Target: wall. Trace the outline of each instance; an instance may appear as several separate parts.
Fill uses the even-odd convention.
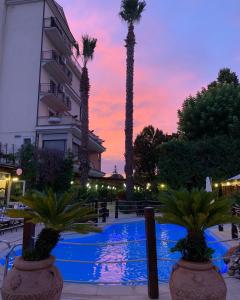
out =
[[[19,145],[23,140],[23,136],[35,138],[35,129],[37,114],[39,75],[42,29],[43,9],[44,1],[35,2],[17,5],[7,5],[2,54],[2,62],[0,72],[0,141],[6,143]]]

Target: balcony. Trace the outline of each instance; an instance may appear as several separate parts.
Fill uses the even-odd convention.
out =
[[[74,72],[77,77],[80,78],[81,76],[81,71],[82,69],[77,59],[73,54],[72,56],[71,56],[67,58],[67,62],[71,68]]]
[[[81,121],[78,120],[72,116],[53,116],[49,117],[48,116],[44,117],[38,117],[38,124],[37,129],[38,131],[43,130],[54,130],[54,131],[58,129],[65,130],[71,129],[75,136],[81,140]],[[88,148],[90,152],[102,153],[106,150],[103,146],[102,144],[102,140],[93,135],[90,131],[89,134],[89,141]]]
[[[75,118],[71,116],[52,116],[50,117],[39,117],[38,120],[38,126],[75,126],[79,128],[80,130],[81,125],[80,121]]]
[[[59,113],[71,110],[71,102],[68,96],[63,92],[56,88],[56,85],[50,84],[40,84],[40,100],[50,108]]]
[[[58,18],[52,17],[48,18],[45,18],[44,21],[44,30],[47,36],[50,40],[62,54],[68,55],[72,55],[71,44],[67,36],[61,26],[61,25],[57,19]]]
[[[51,50],[47,51],[43,51],[42,54],[42,60],[44,69],[53,77],[59,82],[62,83],[66,83],[70,84],[72,81],[72,74],[70,70],[67,67],[63,60],[55,51]]]

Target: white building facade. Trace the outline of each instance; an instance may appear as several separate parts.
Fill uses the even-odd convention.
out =
[[[54,149],[66,152],[70,151],[74,154],[77,170],[81,143],[81,102],[79,88],[81,68],[74,55],[77,43],[69,28],[63,9],[53,0],[0,0],[0,142],[17,150],[22,144],[31,142],[36,144],[39,148]],[[105,151],[100,138],[89,132],[89,155],[91,167],[90,176],[103,176],[101,169],[101,153]]]

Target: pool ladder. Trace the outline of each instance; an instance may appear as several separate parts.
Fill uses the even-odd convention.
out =
[[[8,247],[9,250],[8,251],[6,255],[4,267],[3,279],[5,278],[8,272],[10,257],[12,253],[14,253],[16,248],[23,245],[22,244],[22,243],[15,244],[11,246],[11,243],[5,240],[0,240],[0,242],[5,243]]]

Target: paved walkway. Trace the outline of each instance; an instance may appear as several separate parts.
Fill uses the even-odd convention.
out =
[[[96,286],[86,285],[70,284],[66,284],[65,283],[61,300],[88,300],[86,299],[95,300],[145,300],[149,299],[147,295],[147,287],[145,286],[128,287],[124,286]],[[227,300],[240,300],[240,280],[232,278],[228,278],[224,280],[226,281],[228,291],[227,294]],[[159,287],[159,300],[171,300],[168,284],[160,284]]]

